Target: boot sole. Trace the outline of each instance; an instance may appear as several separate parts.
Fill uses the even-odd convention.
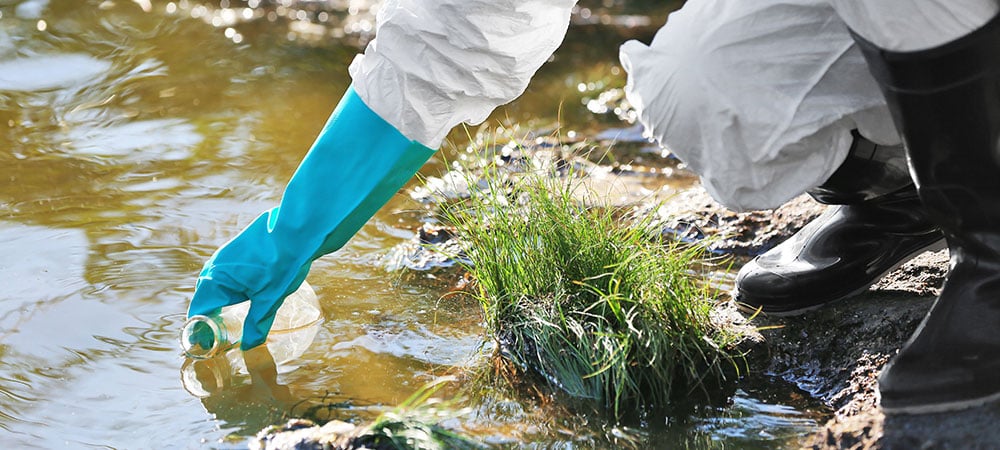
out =
[[[761,309],[762,312],[770,316],[781,317],[794,317],[823,307],[832,303],[847,299],[858,295],[866,291],[873,285],[890,273],[925,252],[942,250],[947,247],[944,237],[924,247],[918,249],[914,251],[902,258],[894,265],[880,274],[870,283],[843,296],[830,300],[826,302],[798,309],[781,311],[769,311],[766,309]]]
[[[983,406],[1000,400],[1000,392],[998,392],[987,396],[971,399],[952,402],[921,405],[888,407],[884,405],[880,405],[884,413],[889,414],[914,415],[928,414],[959,411]]]

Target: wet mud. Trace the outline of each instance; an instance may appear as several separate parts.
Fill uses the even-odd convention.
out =
[[[920,255],[889,274],[865,292],[850,299],[793,317],[757,316],[756,323],[762,330],[764,344],[755,349],[754,361],[757,369],[792,383],[834,410],[834,416],[814,433],[801,439],[799,445],[804,448],[823,449],[978,449],[995,448],[1000,439],[1000,430],[995,425],[1000,417],[1000,405],[994,404],[957,412],[916,415],[885,415],[878,405],[877,377],[882,368],[914,332],[935,299],[947,273],[948,261],[947,249]],[[690,224],[689,228],[670,226],[684,238],[695,239],[714,234],[727,236],[710,244],[714,249],[731,254],[758,254],[787,238],[826,208],[802,196],[772,212],[733,213],[726,211],[696,187],[678,195],[661,209],[670,224]]]

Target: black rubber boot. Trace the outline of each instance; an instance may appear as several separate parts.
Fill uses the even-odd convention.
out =
[[[977,406],[1000,397],[1000,144],[1000,19],[994,18],[987,25],[964,37],[931,50],[901,53],[884,51],[856,36],[855,37],[884,93],[904,141],[919,194],[932,220],[943,230],[951,255],[950,271],[940,295],[914,335],[886,367],[879,378],[882,406],[886,412],[925,413]]]
[[[793,315],[864,291],[888,272],[924,251],[941,245],[943,236],[925,214],[907,169],[904,150],[899,146],[892,147],[878,146],[855,133],[855,140],[847,159],[828,181],[808,193],[820,203],[840,206],[829,209],[789,239],[744,265],[737,277],[734,296],[737,301],[752,308],[777,315]]]

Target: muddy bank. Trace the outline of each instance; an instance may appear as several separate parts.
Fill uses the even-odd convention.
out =
[[[910,337],[932,304],[947,273],[948,251],[926,252],[892,272],[860,296],[795,317],[758,317],[757,324],[762,327],[774,326],[779,328],[762,331],[765,344],[755,351],[768,353],[754,358],[757,369],[790,382],[835,410],[834,417],[813,434],[802,438],[799,444],[804,448],[901,449],[938,449],[995,448],[1000,438],[1000,429],[995,426],[1000,416],[1000,405],[986,406],[962,412],[921,415],[885,415],[878,406],[877,375],[885,364]],[[696,187],[676,194],[655,212],[663,219],[665,234],[675,233],[686,240],[718,236],[708,244],[714,251],[739,255],[755,255],[763,252],[785,239],[826,208],[802,196],[772,212],[734,213],[726,210],[709,198],[702,189]]]
[[[1000,405],[990,405],[961,412],[920,415],[885,415],[878,406],[876,376],[887,361],[905,342],[916,328],[933,302],[947,270],[947,250],[922,255],[894,272],[859,297],[795,318],[772,321],[785,325],[783,329],[764,333],[774,355],[769,370],[809,391],[836,409],[835,416],[821,430],[801,442],[807,448],[898,449],[940,449],[995,448],[1000,437],[1000,430],[995,425],[1000,417]]]
[[[878,406],[876,377],[883,366],[913,332],[932,303],[947,271],[946,250],[922,255],[893,272],[860,296],[793,318],[757,316],[756,325],[763,328],[764,343],[756,348],[752,370],[786,380],[833,409],[832,419],[793,445],[809,448],[992,448],[1000,438],[1000,431],[993,425],[1000,416],[1000,405],[957,413],[916,416],[884,416]],[[674,161],[651,167],[596,162],[547,150],[525,154],[522,149],[497,149],[506,169],[516,173],[518,167],[549,167],[557,177],[571,173],[580,178],[582,191],[611,198],[620,206],[641,199],[633,211],[636,216],[652,220],[665,235],[689,241],[705,240],[714,253],[737,256],[737,262],[770,249],[820,214],[826,208],[803,196],[774,211],[734,213],[719,206],[699,187],[680,189],[661,181],[657,188],[650,188],[651,177],[683,177],[690,181],[690,176]],[[462,255],[451,231],[426,223],[409,241],[395,248],[383,261],[389,269],[429,270],[451,265]],[[475,177],[447,175],[427,181],[437,192],[419,188],[410,194],[419,201],[433,201],[464,198],[476,189]],[[315,436],[294,442],[319,442],[323,431],[317,426],[309,431],[297,430],[298,436]],[[265,438],[275,448],[290,448],[274,444],[284,439],[280,433]],[[632,150],[638,156],[650,152],[638,141]]]
[[[885,364],[913,333],[932,304],[947,273],[948,250],[925,253],[892,272],[860,296],[794,318],[760,317],[757,325],[781,327],[762,331],[767,355],[756,359],[759,369],[793,383],[835,410],[834,416],[815,433],[802,438],[800,445],[805,448],[898,449],[942,449],[995,448],[1000,440],[1000,429],[995,425],[1000,418],[1000,405],[991,405],[960,412],[919,415],[885,415],[878,406],[877,375]],[[758,254],[782,240],[821,212],[824,207],[802,197],[771,213],[763,212],[737,214],[723,210],[697,187],[674,198],[682,204],[667,203],[664,208],[674,223],[693,224],[694,231],[677,228],[683,236],[696,238],[706,231],[732,236],[712,245],[719,250],[731,253]]]
[[[769,370],[797,384],[836,409],[835,417],[816,433],[803,439],[802,445],[809,448],[896,449],[938,449],[995,448],[1000,437],[1000,430],[995,425],[1000,417],[1000,406],[992,405],[955,413],[945,413],[916,416],[902,415],[885,415],[878,406],[876,376],[886,362],[911,335],[934,300],[934,295],[943,280],[947,264],[946,251],[925,254],[912,261],[858,297],[796,318],[765,320],[785,325],[783,329],[764,333],[773,354]]]
[[[947,250],[923,254],[888,275],[866,292],[852,299],[795,317],[783,318],[760,316],[758,326],[778,328],[762,331],[766,343],[756,351],[767,353],[754,358],[757,370],[789,381],[835,410],[834,417],[813,435],[802,437],[801,446],[812,448],[991,448],[1000,436],[989,423],[1000,415],[1000,407],[987,407],[962,413],[921,416],[884,416],[878,406],[876,378],[882,367],[914,331],[933,301],[947,272]],[[826,209],[803,195],[775,211],[736,213],[726,210],[716,203],[699,186],[662,197],[664,204],[653,202],[637,208],[640,214],[653,214],[664,234],[687,240],[709,239],[709,246],[714,252],[735,255],[755,255],[764,252],[789,236]],[[427,249],[418,244],[433,235],[424,230],[409,245],[418,253]]]
[[[762,316],[757,319],[760,327],[777,327],[762,332],[765,342],[754,359],[757,370],[789,381],[835,410],[834,417],[815,434],[803,438],[800,445],[813,448],[963,448],[992,445],[1000,436],[989,427],[983,426],[1000,408],[983,408],[973,412],[915,417],[907,416],[885,417],[878,407],[876,377],[883,366],[914,331],[933,301],[947,271],[947,251],[925,253],[899,268],[859,296],[797,317],[783,318]],[[792,234],[824,211],[826,207],[802,196],[773,211],[734,213],[718,205],[699,187],[671,191],[669,186],[653,194],[646,193],[645,201],[634,210],[639,217],[651,216],[664,235],[688,241],[705,241],[712,252],[742,257],[763,253]],[[422,228],[411,242],[400,247],[411,261],[435,261],[434,266],[446,259],[432,250],[436,245],[448,249],[450,234],[445,231],[431,232]],[[630,165],[628,170],[589,170],[596,186],[617,186],[636,191],[651,171]],[[448,186],[447,180],[433,180],[441,187]],[[569,165],[589,167],[577,161],[569,161]],[[401,264],[410,268],[421,268],[419,264]],[[459,195],[451,191],[451,197],[468,194],[465,188]],[[679,173],[683,168],[671,167]]]

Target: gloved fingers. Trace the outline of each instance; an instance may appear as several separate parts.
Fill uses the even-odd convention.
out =
[[[269,333],[278,310],[286,298],[303,283],[310,269],[311,263],[307,263],[300,268],[288,289],[281,296],[281,300],[271,301],[259,299],[252,301],[250,309],[245,320],[241,349],[246,350],[256,347],[265,341]]]
[[[298,289],[309,273],[310,262],[299,269],[287,290],[281,296],[281,300],[271,300],[255,299],[250,302],[250,310],[243,325],[243,340],[239,348],[246,350],[256,347],[264,342],[271,331],[271,326],[274,322],[274,317],[278,314],[278,310],[284,302],[286,298]]]
[[[234,255],[234,249],[240,248],[239,236],[231,242],[217,251],[210,260],[206,262],[198,278],[194,295],[189,306],[188,317],[199,314],[211,316],[217,314],[221,308],[247,301],[260,287],[252,284],[269,279],[269,272],[258,264],[249,264],[241,262],[238,250]]]
[[[274,321],[276,313],[283,302],[283,299],[277,300],[272,300],[256,299],[252,301],[244,323],[242,339],[240,346],[242,350],[246,350],[256,347],[265,342],[265,341]]]
[[[221,308],[249,300],[245,295],[215,280],[207,278],[199,278],[195,292],[192,298],[188,309],[187,316],[201,315],[212,316],[216,315],[220,312]]]

